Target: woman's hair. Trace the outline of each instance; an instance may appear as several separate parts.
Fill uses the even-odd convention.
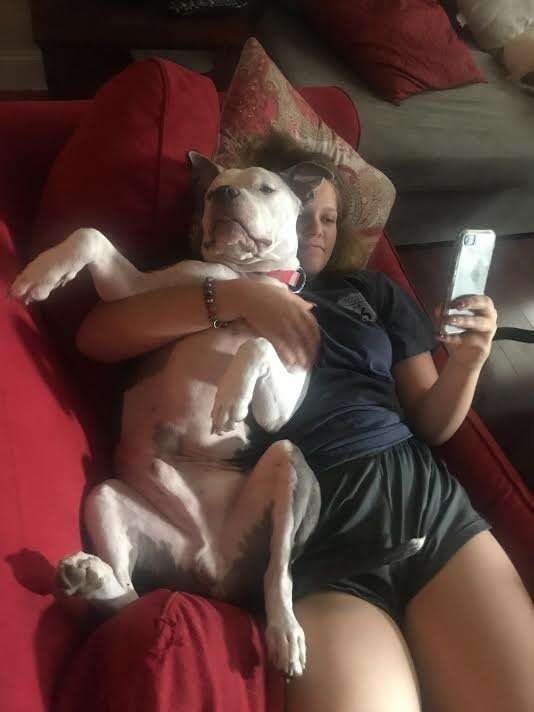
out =
[[[268,137],[257,144],[249,144],[244,165],[252,165],[259,166],[274,172],[281,172],[301,162],[307,161],[315,163],[327,169],[332,175],[331,183],[335,191],[337,200],[338,225],[344,213],[344,203],[343,199],[344,187],[338,168],[328,155],[320,153],[312,153],[296,143],[290,136],[279,134],[272,132]]]
[[[249,144],[244,163],[248,165],[259,166],[274,172],[280,172],[303,161],[309,161],[317,164],[327,169],[332,175],[330,182],[336,195],[337,206],[337,237],[335,246],[326,269],[334,270],[338,269],[337,265],[346,262],[346,257],[340,258],[347,253],[347,245],[343,244],[344,240],[340,237],[342,224],[350,201],[347,194],[348,186],[341,176],[340,171],[330,157],[324,154],[311,152],[298,145],[292,137],[272,132],[267,138],[263,137],[256,143]]]

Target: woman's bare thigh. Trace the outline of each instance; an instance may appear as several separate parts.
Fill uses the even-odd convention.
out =
[[[406,611],[405,632],[420,678],[424,701],[433,712],[504,712],[526,712],[534,708],[534,607],[514,567],[494,537],[486,531],[474,537],[455,554],[445,566],[410,602]]]
[[[365,601],[345,593],[329,591],[313,594],[298,601],[295,606],[296,615],[306,634],[307,654],[307,667],[303,676],[290,682],[287,687],[287,712],[420,712],[418,684],[410,654],[398,626],[384,611]]]

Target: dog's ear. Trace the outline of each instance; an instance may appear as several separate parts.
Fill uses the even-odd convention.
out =
[[[316,187],[320,184],[323,179],[333,180],[333,174],[329,169],[319,164],[312,161],[303,161],[279,173],[280,177],[285,181],[301,201],[304,203],[311,198]]]
[[[198,152],[190,151],[188,155],[191,168],[193,183],[197,189],[204,193],[213,181],[224,169],[224,168]]]

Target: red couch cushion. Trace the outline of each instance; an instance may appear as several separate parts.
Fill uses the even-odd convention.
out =
[[[244,610],[218,601],[161,589],[146,595],[100,627],[73,659],[59,687],[57,712],[107,712],[111,710],[154,712],[168,712],[206,710],[210,712],[273,712],[283,709],[283,680],[269,663],[265,643],[258,621]]]
[[[216,144],[219,127],[218,95],[211,81],[172,62],[155,58],[136,62],[110,80],[96,95],[75,132],[58,156],[47,180],[34,231],[34,248],[38,250],[60,241],[79,226],[91,226],[100,229],[131,259],[142,265],[171,253],[182,257],[187,251],[184,243],[191,214],[190,174],[186,153],[192,149],[211,156]]]
[[[396,104],[412,95],[431,89],[447,89],[485,80],[475,64],[465,44],[458,38],[443,9],[436,0],[404,0],[400,3],[384,0],[301,0],[300,4],[318,32],[327,38],[365,81],[383,97]]]

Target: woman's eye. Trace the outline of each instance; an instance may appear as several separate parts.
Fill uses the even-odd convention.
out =
[[[334,218],[327,217],[323,217],[323,222],[327,224],[332,224],[336,222],[336,219]]]
[[[267,194],[274,193],[275,191],[275,189],[270,186],[266,184],[262,184],[260,187],[260,191]]]

